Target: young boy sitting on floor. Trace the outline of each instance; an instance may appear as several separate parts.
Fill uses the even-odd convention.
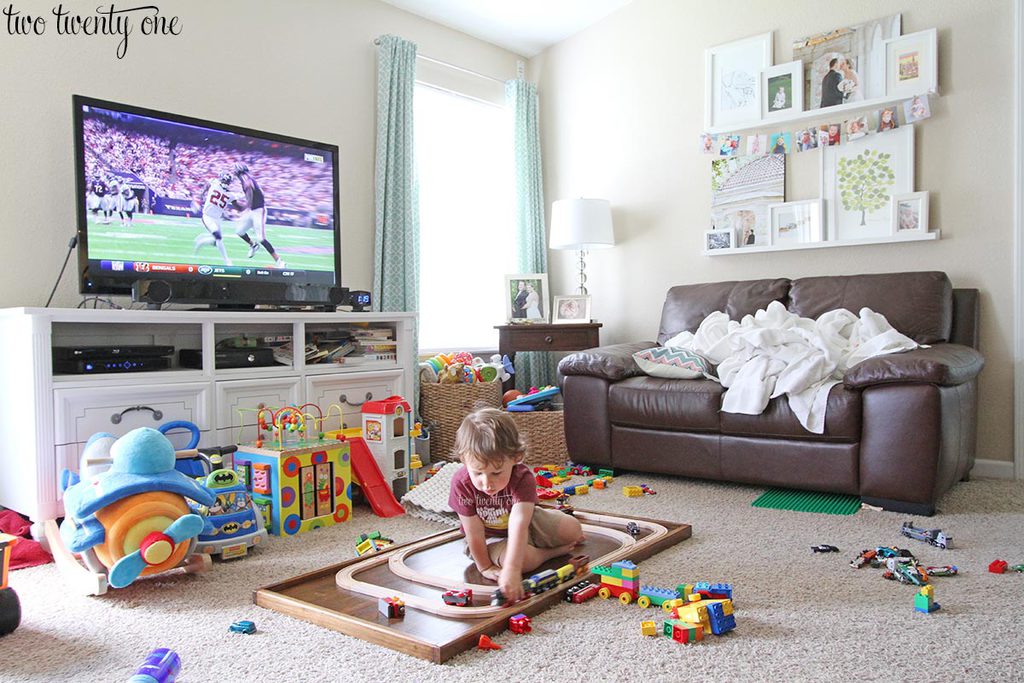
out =
[[[451,482],[449,505],[459,516],[467,543],[466,554],[472,558],[483,577],[496,581],[507,601],[514,602],[523,597],[522,573],[532,571],[551,558],[570,553],[570,549],[584,540],[580,522],[570,515],[534,505],[538,501],[534,475],[523,462],[526,448],[510,415],[495,408],[482,408],[465,417],[456,434],[454,452],[465,466],[456,473]]]

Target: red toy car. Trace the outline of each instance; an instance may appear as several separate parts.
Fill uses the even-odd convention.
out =
[[[529,617],[522,613],[509,617],[509,629],[513,632],[519,634],[524,634],[532,631],[531,620]]]
[[[596,596],[599,591],[599,587],[591,581],[586,580],[578,583],[566,590],[565,597],[566,602],[570,602],[580,604]]]
[[[450,590],[445,592],[442,596],[443,601],[448,605],[461,606],[469,606],[472,602],[473,594],[471,589],[458,590],[460,591]]]

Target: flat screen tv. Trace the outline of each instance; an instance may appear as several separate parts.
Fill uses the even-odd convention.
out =
[[[78,256],[81,294],[129,295],[136,283],[163,293],[157,302],[218,304],[227,307],[260,304],[288,306],[328,305],[341,278],[338,169],[338,150],[336,146],[80,96],[73,96],[77,184]]]

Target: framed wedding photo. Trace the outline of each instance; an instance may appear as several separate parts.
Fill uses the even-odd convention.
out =
[[[929,229],[928,213],[929,193],[925,191],[902,194],[893,196],[891,201],[892,219],[892,234],[897,237],[908,235],[928,233]]]
[[[785,118],[803,111],[803,64],[800,60],[770,67],[761,72],[761,119],[766,120]]]
[[[548,319],[547,299],[548,295],[548,277],[546,273],[505,275],[506,309],[506,320],[510,323],[547,323]]]
[[[755,122],[761,118],[761,100],[760,73],[772,64],[773,32],[768,32],[753,37],[710,48],[705,51],[705,129],[727,125]]]
[[[705,251],[711,251],[735,248],[735,243],[734,232],[729,229],[719,229],[715,230],[706,230],[704,244]]]
[[[591,297],[587,295],[555,295],[553,299],[552,309],[553,313],[552,324],[570,324],[589,323],[591,316]]]
[[[822,241],[822,201],[817,199],[813,200],[788,202],[771,206],[772,246],[782,246]]]
[[[886,98],[899,98],[937,92],[937,32],[935,28],[894,38],[885,42]]]

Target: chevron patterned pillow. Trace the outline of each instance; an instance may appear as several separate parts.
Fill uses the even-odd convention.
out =
[[[707,378],[712,379],[717,377],[714,364],[703,356],[687,349],[666,347],[654,347],[634,353],[633,358],[644,372],[651,376],[674,379],[694,379]]]

